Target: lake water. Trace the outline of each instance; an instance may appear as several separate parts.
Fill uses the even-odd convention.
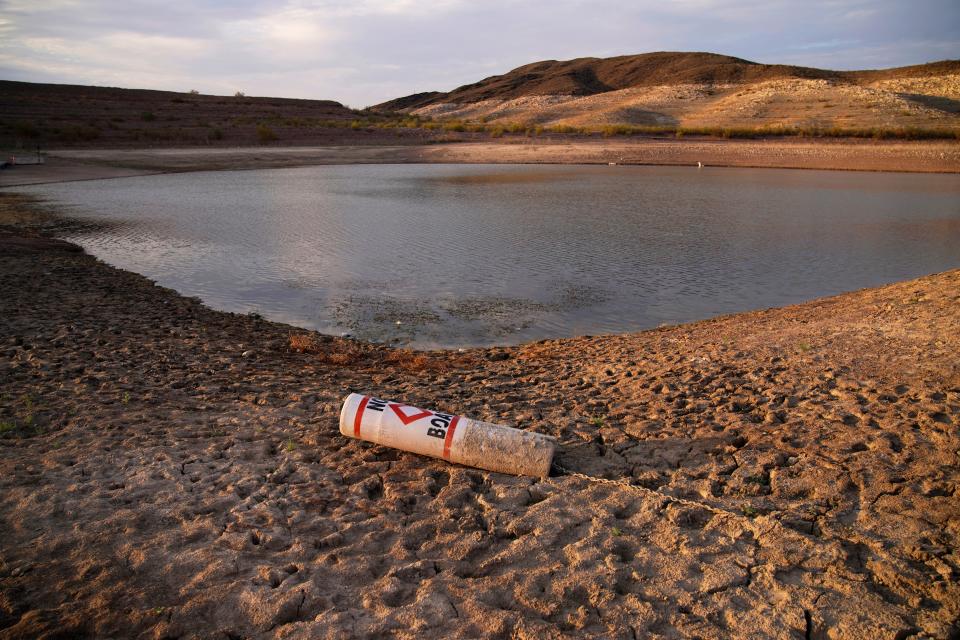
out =
[[[960,267],[960,175],[940,175],[673,167],[448,165],[354,165],[244,171],[204,172],[34,186],[17,190],[44,196],[92,226],[68,237],[111,264],[140,273],[219,309],[249,313],[325,332],[419,347],[507,344],[542,338],[632,331],[745,310],[776,306]]]

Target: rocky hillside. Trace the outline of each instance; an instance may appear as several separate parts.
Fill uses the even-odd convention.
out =
[[[768,65],[716,54],[659,52],[630,56],[537,62],[444,93],[428,92],[400,98],[371,108],[378,111],[397,111],[436,118],[550,125],[642,125],[696,127],[875,127],[960,128],[960,61],[945,61],[916,66],[866,71],[836,71],[784,65]]]
[[[369,117],[331,100],[307,100],[269,97],[225,96],[121,88],[0,81],[0,149],[82,147],[212,146],[229,146],[259,144],[356,144],[368,141],[383,142],[383,135],[351,126],[356,119]],[[422,137],[422,132],[404,130],[391,133],[388,141]]]

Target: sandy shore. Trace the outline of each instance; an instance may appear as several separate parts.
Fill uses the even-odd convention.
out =
[[[960,270],[812,302],[629,335],[556,340],[510,348],[415,356],[316,335],[251,317],[216,312],[136,275],[111,268],[67,244],[32,237],[63,223],[7,194],[0,198],[0,507],[0,637],[289,638],[395,637],[524,638],[949,638],[960,632],[960,504],[956,493],[960,476]],[[345,439],[336,431],[339,402],[351,389],[550,433],[563,443],[558,463],[595,480],[567,473],[539,481],[478,471]],[[311,354],[290,349],[290,336],[307,334]]]
[[[371,163],[535,163],[590,164],[693,165],[783,168],[960,173],[960,142],[942,141],[910,142],[859,140],[688,140],[637,138],[629,140],[594,140],[590,141],[529,139],[489,142],[452,143],[425,145],[369,145],[314,147],[257,147],[114,150],[98,149],[49,151],[49,163],[41,166],[24,166],[0,172],[0,187],[47,182],[117,177],[159,172],[262,168],[309,165]]]

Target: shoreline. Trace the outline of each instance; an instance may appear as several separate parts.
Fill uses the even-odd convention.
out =
[[[351,145],[316,147],[272,147],[117,149],[65,149],[48,151],[48,164],[22,166],[0,172],[0,188],[52,182],[120,177],[173,172],[267,168],[343,164],[390,163],[565,164],[602,164],[688,166],[724,167],[906,172],[919,173],[960,173],[960,142],[947,141],[781,140],[680,140],[650,139],[585,141],[528,139],[500,142],[455,142],[425,145]]]
[[[7,532],[0,548],[0,636],[11,639],[60,634],[107,636],[228,635],[257,638],[434,634],[456,637],[783,637],[951,636],[960,616],[960,512],[956,494],[960,473],[960,269],[776,309],[759,310],[631,334],[541,341],[512,347],[414,353],[320,335],[250,316],[219,312],[43,235],[53,224],[44,210],[10,194],[0,197],[0,472],[0,516]],[[345,439],[336,431],[339,403],[350,390],[548,433],[561,441],[558,463],[589,478],[562,473],[542,481],[484,472]],[[307,336],[308,349],[291,349],[291,336]]]

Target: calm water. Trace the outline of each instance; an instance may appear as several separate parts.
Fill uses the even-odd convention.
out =
[[[705,168],[424,165],[357,165],[249,171],[191,173],[20,188],[66,206],[75,216],[112,225],[69,237],[109,263],[140,273],[222,310],[260,313],[269,318],[328,332],[422,347],[503,344],[547,337],[631,331],[744,310],[782,305],[960,266],[960,176]]]

